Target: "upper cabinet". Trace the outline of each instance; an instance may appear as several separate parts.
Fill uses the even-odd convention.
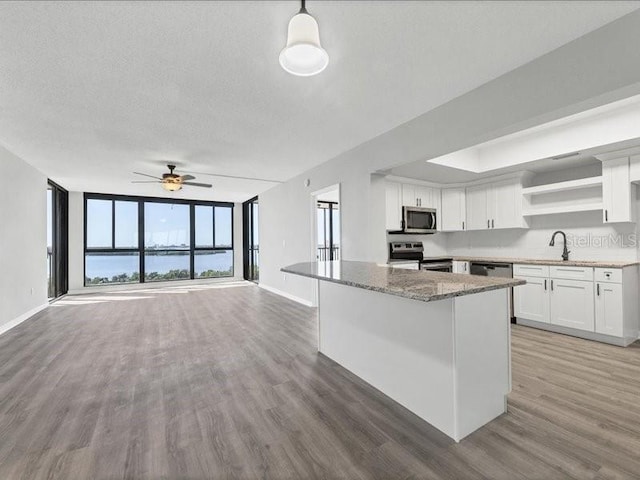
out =
[[[518,179],[513,179],[479,185],[466,188],[466,230],[498,229],[509,228],[526,228],[527,225],[522,215],[522,182]]]
[[[439,203],[438,199],[440,191],[439,189],[421,185],[409,184],[401,184],[402,192],[402,206],[409,206],[429,208],[437,208]]]
[[[386,230],[401,230],[402,214],[402,204],[403,198],[402,184],[396,182],[386,181],[385,184],[386,208]]]
[[[635,186],[631,184],[630,163],[629,157],[622,158],[603,160],[602,167],[603,219],[604,223],[635,222],[635,214],[634,210],[635,198]]]
[[[466,229],[466,195],[464,187],[456,188],[442,189],[441,198],[441,208],[438,213],[441,221],[441,231],[461,231]]]

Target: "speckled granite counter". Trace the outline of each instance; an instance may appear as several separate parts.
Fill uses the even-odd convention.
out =
[[[330,262],[308,262],[295,264],[280,269],[284,272],[355,287],[427,302],[511,287],[521,285],[527,282],[521,280],[476,276],[448,273],[399,269],[373,263],[349,261],[334,261]]]
[[[574,260],[564,261],[557,259],[539,259],[508,257],[490,257],[458,256],[454,255],[452,256],[444,256],[424,257],[425,260],[430,260],[449,259],[457,261],[490,262],[518,264],[543,265],[564,266],[594,267],[595,268],[621,268],[640,264],[640,262],[634,261],[590,261]]]

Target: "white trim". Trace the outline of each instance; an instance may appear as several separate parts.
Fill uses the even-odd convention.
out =
[[[472,180],[464,182],[446,183],[437,183],[424,180],[410,178],[393,175],[385,175],[386,180],[398,183],[418,185],[427,186],[433,188],[447,189],[452,188],[458,188],[474,186],[497,182],[504,180],[520,180],[524,183],[535,174],[526,170],[516,172],[500,174],[501,175],[490,175],[484,172],[482,177]]]
[[[313,302],[307,300],[296,296],[275,288],[259,283],[258,286],[270,292],[286,298],[309,307],[314,307]]]
[[[0,335],[4,334],[4,333],[18,325],[44,309],[49,306],[48,302],[28,311],[12,320],[1,325],[0,326]]]

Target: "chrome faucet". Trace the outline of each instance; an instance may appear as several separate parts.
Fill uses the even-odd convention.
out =
[[[567,248],[567,244],[566,237],[565,233],[562,231],[557,231],[553,233],[549,246],[554,246],[555,242],[555,238],[557,234],[562,234],[564,246],[562,256],[563,261],[568,261],[570,252]]]

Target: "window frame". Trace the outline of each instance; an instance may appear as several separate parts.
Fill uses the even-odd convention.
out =
[[[83,211],[83,250],[84,254],[83,263],[83,286],[88,287],[99,286],[103,284],[88,284],[86,273],[86,255],[93,253],[137,253],[139,257],[139,283],[147,283],[145,279],[145,254],[146,250],[145,243],[145,203],[181,204],[189,206],[189,230],[190,244],[188,250],[181,250],[189,253],[189,260],[190,270],[188,279],[163,280],[168,281],[195,280],[195,251],[232,251],[232,266],[231,275],[218,277],[198,277],[198,279],[205,278],[232,278],[235,273],[235,257],[234,253],[235,246],[234,223],[234,202],[226,202],[139,196],[96,193],[84,193]],[[111,201],[112,208],[111,243],[111,248],[87,247],[87,206],[89,200],[106,200]],[[123,201],[136,202],[138,207],[138,246],[133,248],[115,248],[115,224],[116,220],[115,201]],[[213,247],[196,247],[195,242],[196,227],[195,222],[195,206],[212,206],[213,226]],[[231,208],[231,247],[216,247],[215,227],[215,207]],[[159,249],[154,251],[173,251],[176,249]],[[103,285],[114,285],[113,283]]]

